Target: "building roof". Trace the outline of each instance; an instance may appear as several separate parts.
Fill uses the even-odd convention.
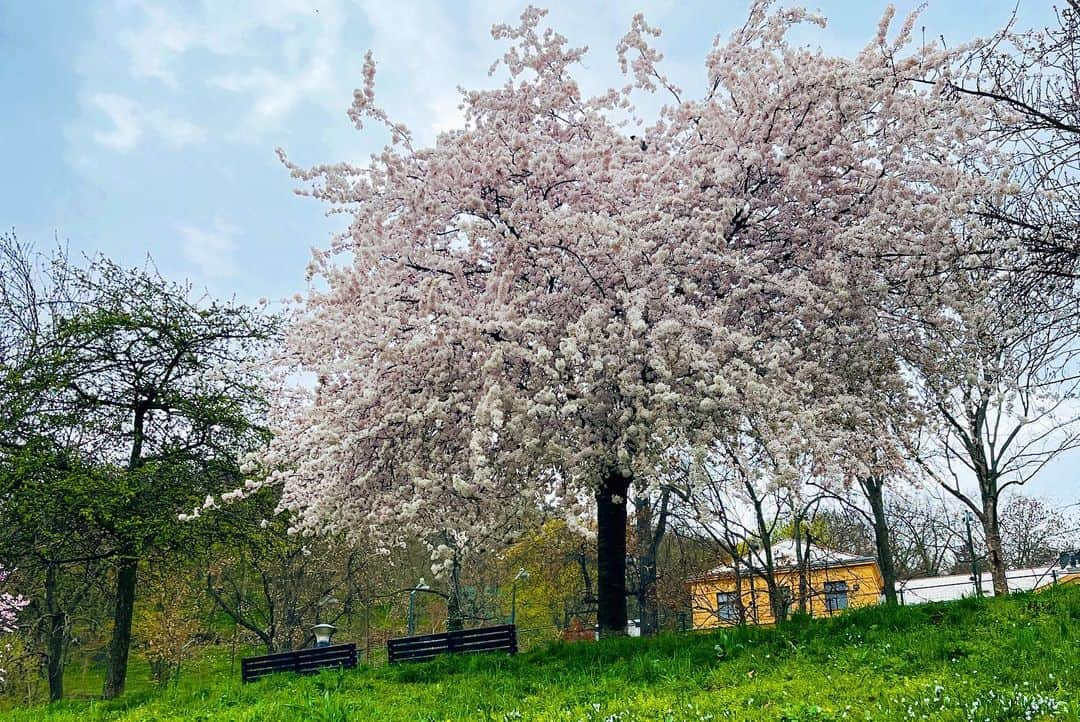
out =
[[[900,580],[897,584],[897,589],[906,604],[954,600],[973,595],[975,591],[975,586],[970,574],[956,574],[950,575]],[[1072,571],[1049,566],[1007,570],[1006,577],[1010,591],[1029,591],[1050,585],[1070,575]],[[981,572],[980,584],[983,592],[987,597],[993,595],[993,584],[990,572]]]
[[[812,570],[833,567],[856,566],[876,562],[876,556],[858,556],[812,544],[809,549],[809,566]],[[774,568],[777,572],[790,571],[798,569],[796,550],[794,540],[787,539],[773,543],[772,548]],[[740,563],[739,568],[740,573],[764,573],[764,552],[759,550],[754,552],[750,568]],[[721,565],[699,576],[696,580],[710,579],[734,574],[736,570],[733,565]]]

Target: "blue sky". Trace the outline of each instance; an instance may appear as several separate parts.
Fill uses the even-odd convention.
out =
[[[0,116],[0,156],[7,166],[0,201],[0,226],[42,246],[59,237],[76,253],[103,253],[125,263],[138,263],[149,253],[165,275],[247,301],[288,296],[302,289],[311,246],[325,246],[337,222],[325,218],[318,202],[292,195],[294,184],[274,153],[279,146],[301,165],[368,158],[386,139],[354,130],[344,113],[360,80],[363,52],[372,49],[379,64],[376,99],[425,142],[458,122],[456,88],[488,85],[487,68],[502,51],[488,34],[492,23],[514,21],[526,3],[508,0],[445,2],[398,0],[264,0],[257,2],[122,0],[6,0],[0,3],[0,88],[7,102]],[[550,3],[549,23],[576,44],[591,47],[579,80],[588,92],[621,83],[613,48],[638,9],[665,32],[659,42],[668,72],[687,91],[704,83],[703,60],[715,35],[726,34],[745,19],[748,0],[616,2]],[[931,0],[919,23],[928,39],[944,36],[950,45],[990,33],[1010,16],[1016,0]],[[805,4],[830,18],[828,30],[808,32],[800,40],[838,52],[855,53],[873,34],[886,3],[877,0],[824,0]],[[1047,471],[1031,490],[1067,501],[1077,497],[1068,458]],[[1044,24],[1052,14],[1050,0],[1019,0],[1020,25]],[[900,16],[917,3],[896,2]]]

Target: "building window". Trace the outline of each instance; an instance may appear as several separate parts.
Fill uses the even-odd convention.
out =
[[[835,581],[833,582],[824,582],[824,588],[826,609],[830,612],[846,609],[848,606],[848,586],[846,581]]]
[[[737,623],[739,619],[737,604],[737,598],[735,592],[717,592],[717,615],[720,621],[727,622]]]

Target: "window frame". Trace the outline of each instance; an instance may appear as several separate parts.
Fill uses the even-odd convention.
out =
[[[716,592],[716,616],[720,622],[739,623],[738,597],[737,593],[733,591],[725,591],[721,590]],[[726,602],[721,601],[722,596],[726,598]]]
[[[822,584],[826,610],[831,614],[848,609],[850,605],[850,588],[847,580],[836,580],[832,581],[826,581]]]

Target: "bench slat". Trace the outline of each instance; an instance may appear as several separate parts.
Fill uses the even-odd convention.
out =
[[[388,659],[392,663],[399,661],[422,661],[431,659],[439,654],[450,653],[470,653],[494,651],[503,651],[515,655],[517,651],[516,626],[512,625],[499,625],[501,626],[456,631],[438,634],[420,635],[387,640]]]

